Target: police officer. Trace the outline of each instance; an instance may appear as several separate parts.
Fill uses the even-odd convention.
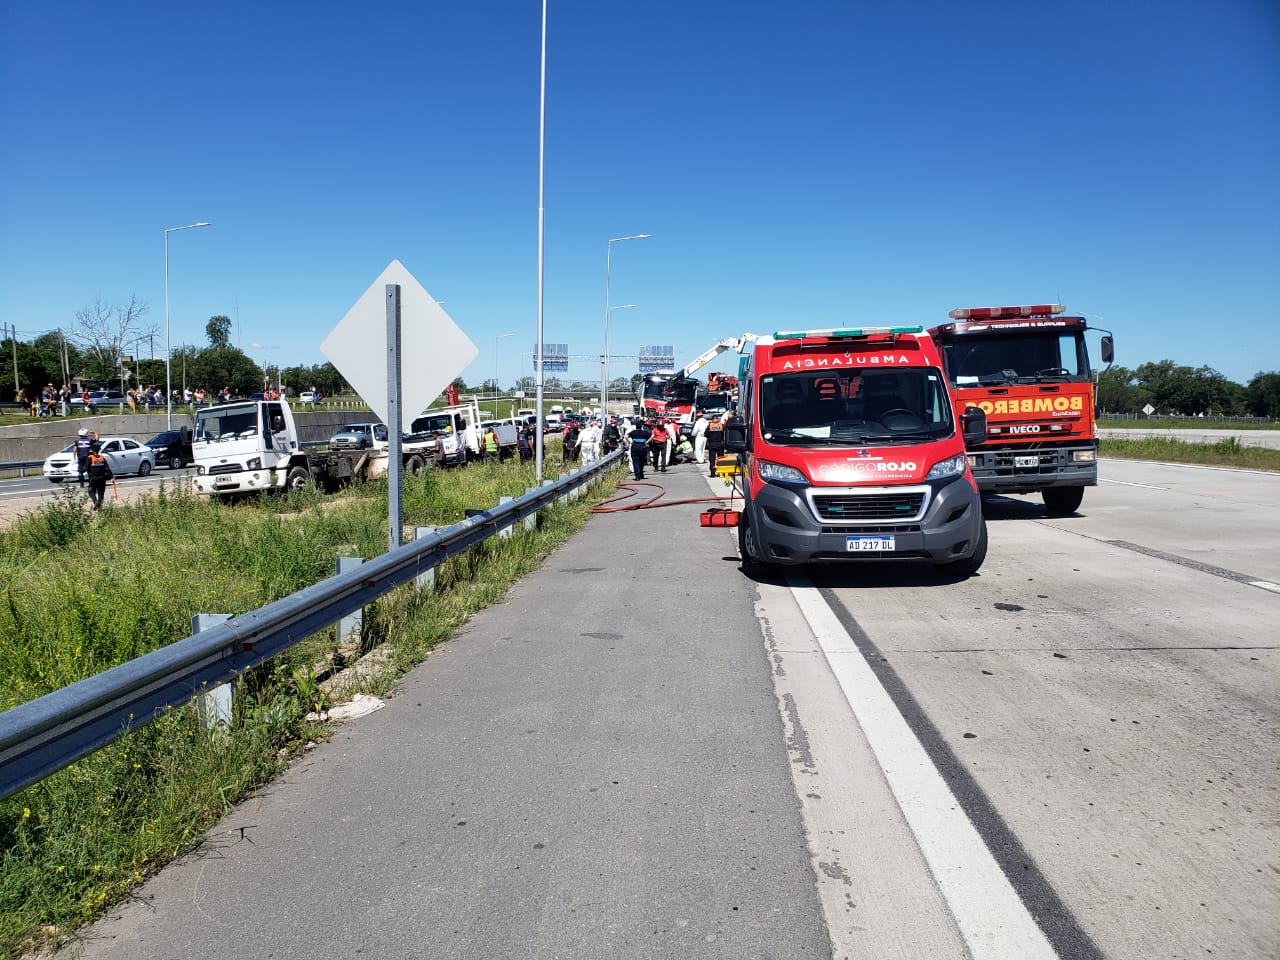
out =
[[[81,428],[75,441],[75,453],[77,458],[79,477],[79,486],[85,486],[87,465],[91,450],[92,440],[87,429]]]
[[[91,444],[90,452],[87,461],[88,487],[89,496],[95,511],[100,510],[104,497],[107,480],[113,479],[113,474],[105,457],[100,451],[101,444],[96,441]]]
[[[649,454],[648,446],[651,437],[651,433],[647,424],[641,420],[631,431],[629,437],[630,453],[634,476],[635,480],[643,480],[645,464]]]

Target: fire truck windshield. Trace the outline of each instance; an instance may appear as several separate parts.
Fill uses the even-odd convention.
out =
[[[828,369],[763,376],[760,380],[758,397],[761,434],[767,442],[782,445],[826,444],[859,445],[873,441],[881,443],[914,443],[934,440],[950,435],[953,429],[951,406],[941,373],[933,367],[906,367],[888,370],[835,372]]]
[[[957,387],[1000,384],[1088,380],[1090,376],[1088,357],[1083,332],[1035,331],[1014,333],[985,332],[958,336],[943,345],[944,364],[952,384]]]
[[[643,377],[642,394],[644,400],[660,404],[667,403],[693,405],[699,382],[693,379],[677,379],[672,375],[658,375],[650,374]]]

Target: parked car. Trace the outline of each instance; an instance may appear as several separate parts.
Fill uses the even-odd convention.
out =
[[[115,477],[133,474],[144,477],[150,474],[155,464],[155,450],[128,437],[101,437],[100,442],[100,451],[105,457]],[[79,474],[74,441],[68,446],[46,458],[43,468],[43,475],[53,483],[59,483],[68,478],[77,479]]]
[[[298,403],[313,404],[321,402],[321,395],[316,391],[311,391],[307,390],[300,393],[298,397]]]
[[[122,407],[128,404],[127,397],[119,390],[100,389],[88,391],[89,405],[96,408],[107,407]],[[85,405],[84,396],[77,394],[70,398],[69,405],[73,407],[81,407]]]
[[[329,445],[330,449],[358,449],[371,448],[377,445],[385,445],[388,440],[388,432],[386,426],[381,423],[351,423],[343,426],[330,438]]]
[[[154,451],[156,466],[166,466],[171,469],[180,468],[194,462],[192,446],[192,431],[188,428],[164,431],[156,435],[145,443],[149,447]]]

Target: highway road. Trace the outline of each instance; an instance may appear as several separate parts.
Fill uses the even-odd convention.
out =
[[[753,582],[739,571],[732,531],[698,528],[698,504],[596,516],[543,566],[407,677],[384,710],[342,727],[277,783],[227,816],[201,849],[162,872],[78,944],[84,958],[390,956],[445,958],[973,958],[1275,958],[1280,951],[1280,476],[1255,472],[1106,460],[1078,515],[1051,519],[1031,496],[989,499],[990,554],[979,576],[955,583],[912,561],[790,572]],[[674,497],[707,495],[707,480],[685,467],[660,478]]]

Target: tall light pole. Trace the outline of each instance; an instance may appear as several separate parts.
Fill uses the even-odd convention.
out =
[[[607,417],[609,346],[610,312],[611,314],[610,299],[611,254],[612,243],[628,240],[648,238],[652,235],[642,234],[611,239],[607,241],[605,315],[604,340],[604,348],[602,356],[601,395],[601,406],[602,428],[606,425],[603,418]]]
[[[210,222],[198,222],[179,227],[164,229],[165,306],[165,334],[166,356],[166,397],[167,429],[172,429],[172,393],[171,370],[170,322],[169,307],[169,270],[168,239],[170,233],[199,227],[209,226]]]
[[[499,364],[498,348],[500,340],[509,337],[514,336],[514,332],[508,332],[495,336],[495,356],[494,360],[495,368],[495,373],[494,384],[495,394],[499,391],[498,380],[499,372],[498,368]],[[496,399],[495,402],[495,417],[497,416],[496,407]]]

